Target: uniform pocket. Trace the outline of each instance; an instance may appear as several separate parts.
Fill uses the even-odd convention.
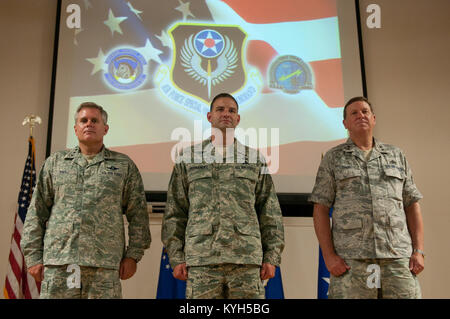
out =
[[[341,200],[344,199],[352,194],[360,192],[361,184],[361,171],[358,169],[347,168],[345,169],[337,169],[335,172],[336,184],[337,188],[340,193],[340,196],[342,196]]]
[[[238,233],[243,234],[241,235],[251,236],[255,237],[260,238],[260,231],[258,226],[260,226],[257,224],[253,224],[255,225],[236,225],[235,228],[236,229]]]
[[[209,207],[213,205],[212,200],[213,183],[212,174],[212,166],[203,164],[194,164],[190,165],[187,165],[187,173],[188,191],[190,204],[189,213],[195,218],[205,218],[201,215],[206,213],[210,210]]]
[[[187,175],[188,183],[190,184],[202,179],[208,179],[212,178],[212,171],[210,166],[202,164],[203,165],[190,165],[188,166]]]
[[[69,273],[65,270],[67,269],[67,265],[58,266],[48,265],[44,267],[44,279],[41,284],[40,299],[57,299],[78,298],[80,289],[70,289],[67,284],[67,280]]]
[[[124,235],[123,224],[119,223],[114,227],[113,225],[103,224],[103,223],[95,226],[95,237],[93,237],[93,241],[95,246],[93,244],[93,249],[95,249],[95,260],[98,262],[104,263],[108,265],[119,265],[123,254],[125,250],[125,244]]]
[[[63,167],[57,168],[53,173],[53,180],[55,195],[55,203],[59,203],[70,206],[74,205],[78,201],[77,186],[79,181],[78,174],[77,170],[70,167]]]
[[[201,225],[203,224],[198,224],[196,225],[191,225],[191,226],[187,228],[186,233],[187,237],[194,237],[204,235],[211,235],[212,233],[212,228],[211,224],[207,224]]]
[[[333,229],[333,240],[335,247],[339,255],[339,251],[345,251],[347,254],[354,251],[359,249],[362,241],[363,231],[363,224],[361,219],[349,219],[345,220],[341,220],[335,223]]]
[[[383,167],[384,173],[384,177],[385,189],[387,197],[402,202],[402,198],[403,188],[405,176],[403,172],[400,168],[396,167]]]
[[[259,224],[256,222],[255,224],[239,225],[234,226],[235,231],[231,245],[233,252],[234,256],[239,256],[246,257],[251,256],[255,262],[260,262],[262,259],[262,247],[261,236],[259,228]]]
[[[102,278],[100,276],[96,276],[95,281],[92,282],[89,290],[87,294],[87,298],[92,299],[122,299],[121,284],[118,279]],[[107,270],[113,272],[118,270]]]
[[[54,186],[57,187],[61,186],[68,185],[76,184],[78,179],[78,172],[75,168],[62,166],[61,167],[55,168],[55,170],[53,173],[53,178]]]
[[[259,174],[258,171],[258,166],[254,165],[237,165],[234,169],[234,179],[235,177],[234,185],[234,189],[236,194],[240,200],[247,200],[247,204],[254,205],[254,196]]]
[[[98,177],[99,179],[95,186],[97,190],[96,194],[98,199],[103,198],[111,198],[114,202],[121,198],[127,172],[127,166],[122,163],[118,162],[105,161],[99,166],[98,171]],[[95,174],[96,166],[91,166],[86,169],[86,174]]]
[[[202,196],[202,194],[210,194],[212,185],[212,170],[210,165],[206,165],[202,164],[203,165],[189,165],[187,172],[187,178],[189,186],[189,197]]]
[[[407,226],[406,217],[403,211],[392,210],[389,214],[388,221],[389,221],[389,225],[387,233],[388,234],[389,242],[393,249],[400,248],[404,248],[411,247],[412,241],[411,243],[411,238]]]
[[[240,166],[236,166],[235,169],[234,173],[236,178],[243,178],[253,182],[257,182],[258,178],[258,171],[256,165],[255,167],[251,166],[252,167],[248,167],[241,165]]]
[[[208,221],[204,221],[204,223],[188,225],[185,236],[186,238],[185,249],[185,253],[188,258],[194,256],[206,256],[210,254],[213,240],[213,232],[212,225]]]
[[[70,249],[70,241],[72,236],[74,236],[73,231],[73,221],[67,222],[50,222],[46,229],[44,237],[44,261],[56,260],[65,254],[69,253]]]

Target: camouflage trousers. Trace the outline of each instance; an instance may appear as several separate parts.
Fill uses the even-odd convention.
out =
[[[400,258],[396,259],[346,259],[345,262],[352,268],[338,278],[330,274],[329,299],[379,299],[383,298],[388,299],[421,299],[421,289],[417,278],[409,269],[409,258]]]
[[[189,299],[265,299],[265,290],[262,282],[260,278],[260,266],[254,265],[222,264],[221,265],[201,266],[188,267],[188,276],[186,288],[186,298]]]
[[[77,266],[73,265],[53,266],[44,266],[44,279],[41,286],[40,299],[118,299],[122,298],[121,285],[119,275],[119,270],[94,267]]]

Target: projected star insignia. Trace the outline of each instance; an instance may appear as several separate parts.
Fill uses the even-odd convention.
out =
[[[159,55],[163,53],[163,52],[159,50],[154,48],[151,43],[149,39],[147,39],[146,42],[145,46],[137,49],[144,57],[147,60],[145,61],[153,60],[161,64],[162,62],[160,58],[159,59]]]
[[[168,34],[163,29],[160,36],[156,35],[157,38],[161,41],[162,45],[170,48],[172,47],[172,43],[170,38]]]
[[[189,5],[190,7],[190,2],[183,3],[181,0],[178,0],[180,4],[179,6],[174,9],[182,12],[183,16],[183,20],[185,21],[188,16],[195,18],[195,17],[190,10]]]
[[[104,68],[105,56],[101,49],[99,49],[99,52],[97,57],[93,58],[87,58],[86,60],[94,65],[92,70],[91,75],[93,75]]]
[[[143,13],[143,11],[140,11],[134,8],[130,2],[127,3],[127,4],[131,12],[132,11],[142,22],[142,19],[139,14]]]
[[[206,50],[211,49],[213,52],[217,54],[218,50],[217,49],[217,44],[224,42],[220,39],[214,39],[212,36],[211,32],[208,32],[206,38],[197,38],[197,41],[201,42],[203,45],[201,49],[201,53],[204,53]]]
[[[109,9],[108,19],[104,21],[104,24],[108,26],[110,28],[112,35],[113,36],[114,36],[114,32],[119,32],[117,33],[123,34],[121,28],[119,24],[128,18],[126,17],[115,17],[111,9]]]

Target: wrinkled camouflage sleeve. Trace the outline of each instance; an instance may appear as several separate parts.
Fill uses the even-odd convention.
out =
[[[402,197],[403,197],[403,204],[405,208],[418,201],[422,198],[423,198],[422,194],[420,193],[414,182],[412,171],[405,156],[404,155],[402,151],[401,153],[401,159],[402,159],[405,170],[406,177],[404,181]]]
[[[187,225],[189,206],[186,170],[184,163],[177,163],[174,167],[169,183],[166,207],[163,219],[161,237],[163,243],[167,251],[172,268],[177,265],[185,262],[184,248],[185,240],[185,231]]]
[[[333,170],[331,169],[333,157],[331,152],[327,152],[321,161],[316,177],[315,184],[312,192],[308,200],[314,203],[321,204],[327,207],[332,207],[334,203],[336,192],[336,184]]]
[[[259,218],[261,237],[263,252],[263,263],[269,263],[276,266],[279,266],[281,262],[281,254],[284,248],[284,229],[281,209],[279,203],[271,175],[265,172],[267,167],[263,164],[262,172],[260,172],[255,194],[256,195],[255,208]]]
[[[138,263],[144,254],[144,250],[150,248],[151,236],[149,226],[149,220],[147,206],[142,178],[135,164],[130,160],[128,176],[125,186],[123,201],[124,205],[123,210],[126,216],[128,223],[128,229],[129,243],[126,252],[125,257],[134,258]]]
[[[46,223],[49,219],[54,199],[54,192],[51,171],[52,163],[50,158],[45,162],[40,171],[30,204],[28,210],[22,234],[21,245],[27,267],[33,266],[37,264],[43,264],[43,242],[46,229]]]

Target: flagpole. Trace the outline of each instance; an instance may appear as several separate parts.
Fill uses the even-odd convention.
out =
[[[22,178],[21,187],[18,198],[18,203],[14,219],[14,225],[8,262],[8,266],[3,290],[5,299],[32,299],[39,298],[40,283],[35,281],[33,277],[27,273],[25,262],[20,244],[23,226],[25,221],[28,208],[31,199],[36,177],[35,168],[35,153],[34,140],[32,135],[34,127],[42,122],[40,117],[32,114],[23,119],[22,126],[29,125],[30,133],[28,140],[28,153]]]

